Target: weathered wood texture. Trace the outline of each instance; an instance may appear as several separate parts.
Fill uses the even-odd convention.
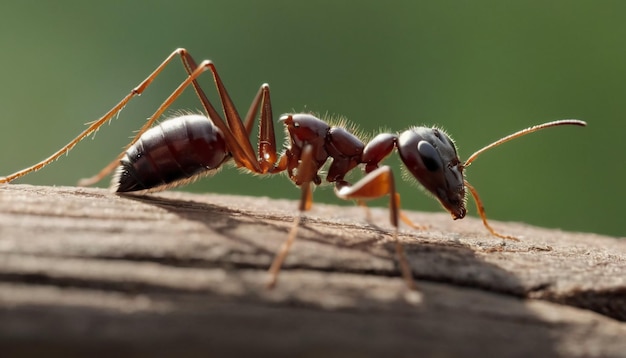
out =
[[[10,356],[23,354],[111,356],[116,355],[169,356],[180,353],[190,356],[242,355],[284,357],[443,356],[626,356],[626,241],[598,235],[544,229],[516,223],[493,223],[498,229],[524,238],[516,243],[491,237],[476,218],[453,222],[447,214],[407,213],[415,222],[431,225],[425,232],[403,229],[400,236],[421,290],[422,301],[415,301],[400,278],[394,256],[386,210],[372,209],[374,227],[367,223],[362,208],[315,205],[301,229],[275,290],[265,290],[266,269],[288,232],[297,203],[290,201],[219,195],[196,195],[170,192],[144,197],[120,197],[99,189],[8,185],[0,187],[0,351]]]

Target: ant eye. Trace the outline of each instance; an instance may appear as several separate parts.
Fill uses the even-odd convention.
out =
[[[441,167],[441,158],[439,154],[432,144],[425,141],[420,141],[418,144],[417,149],[425,166],[429,171],[433,172],[439,170]]]

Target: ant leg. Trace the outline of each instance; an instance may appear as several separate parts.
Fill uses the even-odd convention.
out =
[[[428,229],[428,226],[426,225],[418,225],[416,224],[401,211],[399,211],[400,219],[407,225],[412,228],[416,230],[424,230]]]
[[[296,180],[301,189],[301,197],[299,205],[299,213],[295,218],[287,239],[283,242],[272,263],[268,271],[270,277],[267,284],[268,289],[275,287],[283,263],[289,251],[295,240],[297,232],[303,213],[311,208],[312,204],[312,195],[311,184],[316,175],[315,164],[313,158],[313,149],[311,145],[306,145],[303,149],[300,164],[297,171]]]
[[[371,224],[373,220],[372,219],[371,212],[365,200],[357,199],[356,201],[357,205],[363,208],[365,212],[366,220],[367,222]]]
[[[395,183],[392,171],[389,166],[382,166],[372,171],[352,186],[346,186],[336,189],[336,193],[339,198],[347,200],[357,199],[358,200],[365,200],[379,198],[385,195],[390,195],[390,219],[391,223],[394,227],[394,238],[396,253],[402,275],[409,289],[413,290],[417,289],[404,249],[398,238],[398,220],[401,216],[399,206],[399,196],[395,189]]]
[[[250,136],[255,115],[261,106],[260,120],[259,123],[258,146],[257,150],[260,169],[260,173],[266,173],[272,169],[277,161],[276,143],[272,109],[270,95],[269,84],[263,84],[255,96],[245,118],[244,123],[248,137]]]
[[[98,120],[88,123],[89,127],[56,152],[47,158],[36,164],[16,172],[5,177],[0,177],[0,183],[8,183],[29,173],[39,170],[57,159],[64,154],[67,154],[72,148],[86,137],[98,130],[103,124],[110,120],[125,107],[130,100],[134,97],[142,94],[144,91],[159,74],[171,61],[177,55],[184,56],[187,50],[180,48],[172,52],[151,74],[127,95],[116,105]],[[114,165],[109,172],[115,168]]]
[[[494,236],[515,241],[519,241],[519,239],[515,237],[507,235],[501,234],[495,231],[489,224],[486,217],[486,213],[482,201],[478,195],[477,190],[471,185],[466,181],[464,181],[465,186],[468,188],[476,203],[477,209],[480,216],[484,225],[489,232]]]
[[[428,229],[428,225],[419,225],[414,223],[409,217],[404,214],[402,210],[400,210],[401,205],[400,204],[400,195],[396,192],[398,209],[399,218],[408,226],[416,230],[426,230]]]
[[[215,83],[223,103],[231,103],[224,106],[229,128],[224,123],[206,97],[201,88],[196,88],[199,97],[211,119],[215,118],[214,123],[230,137],[231,142],[227,141],[236,163],[241,167],[245,167],[252,172],[263,175],[272,169],[277,161],[276,143],[270,94],[269,85],[263,84],[255,95],[243,122],[238,115],[232,102],[215,69],[212,69]],[[254,158],[250,136],[256,113],[260,111],[260,113],[257,158]],[[230,112],[225,108],[231,108]]]
[[[406,225],[416,230],[424,230],[428,229],[428,225],[418,225],[413,222],[400,208],[401,207],[400,202],[400,195],[396,192],[397,197],[398,209],[399,219],[403,221]],[[365,200],[356,199],[357,204],[364,209],[366,217],[366,221],[372,223],[371,211],[369,209]]]
[[[178,49],[152,73],[142,84],[148,85],[165,66],[175,54],[180,54],[183,65],[189,76],[163,103],[141,128],[133,139],[121,153],[95,176],[81,180],[78,185],[84,186],[91,185],[101,180],[117,167],[121,158],[126,150],[137,141],[142,134],[151,127],[156,120],[174,101],[191,82],[197,95],[210,119],[222,132],[236,162],[254,172],[260,172],[259,165],[255,157],[250,141],[247,136],[240,118],[212,62],[204,61],[201,65],[204,69],[197,73],[198,66],[191,55],[184,49]],[[227,119],[228,125],[217,112],[197,82],[197,77],[208,68],[211,72],[221,100],[223,109]],[[257,98],[263,93],[260,89]],[[255,102],[260,100],[255,98]]]
[[[98,173],[94,176],[80,180],[78,186],[85,186],[92,185],[101,180],[117,167],[124,154],[140,137],[144,133],[148,130],[165,111],[182,93],[192,83],[197,93],[204,93],[197,83],[197,78],[208,69],[215,71],[213,63],[207,60],[204,61],[198,66],[194,63],[190,66],[187,62],[192,60],[190,55],[183,49],[179,49],[177,53],[181,54],[186,70],[189,66],[194,69],[189,75],[170,95],[149,118],[130,142],[118,156]],[[231,136],[225,135],[225,141],[236,142]],[[153,74],[154,75],[158,74],[162,68],[167,63],[163,63]],[[148,84],[155,78],[151,75],[148,79]],[[215,120],[214,123],[219,123],[219,120]],[[230,135],[230,132],[225,133]]]
[[[195,80],[192,81],[193,87],[210,119],[223,133],[228,147],[237,165],[259,174],[265,173],[274,165],[277,156],[276,152],[275,135],[272,117],[272,110],[268,84],[264,84],[260,87],[252,102],[245,119],[245,124],[241,119],[232,100],[229,95],[214,65],[210,63],[208,68],[211,72],[222,106],[226,121],[222,118],[211,103],[202,89]],[[254,116],[258,110],[261,105],[258,157],[254,153],[249,136]],[[184,66],[189,74],[198,67],[191,55],[185,52],[182,57]]]
[[[211,104],[202,89],[194,83],[194,88],[210,118],[225,135],[227,144],[230,149],[234,159],[238,166],[246,168],[254,173],[263,174],[268,172],[275,164],[277,155],[271,103],[268,84],[263,84],[253,99],[244,121],[242,121],[215,67],[212,64],[210,69],[222,104],[222,108],[226,119],[226,124]],[[258,111],[259,104],[261,106],[259,139],[258,137],[258,157],[255,156],[249,136],[251,131],[255,113]],[[194,69],[195,64],[191,56],[185,56],[184,60],[189,68]]]

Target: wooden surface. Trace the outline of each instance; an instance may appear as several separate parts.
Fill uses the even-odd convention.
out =
[[[180,353],[189,356],[355,357],[374,356],[559,356],[576,357],[599,356],[626,357],[626,241],[598,235],[544,229],[516,223],[492,222],[497,229],[524,238],[517,243],[491,237],[476,218],[453,221],[447,214],[407,213],[415,222],[431,226],[427,231],[402,230],[401,237],[422,295],[408,294],[395,262],[386,210],[372,210],[374,226],[367,223],[362,208],[316,204],[306,219],[275,290],[265,290],[266,271],[278,247],[286,237],[296,208],[296,202],[234,196],[164,193],[143,197],[120,197],[101,189],[7,185],[0,187],[0,351],[12,356],[41,354],[47,356],[110,356],[114,355],[169,356]]]

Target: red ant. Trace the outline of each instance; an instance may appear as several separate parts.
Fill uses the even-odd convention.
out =
[[[320,168],[332,157],[326,180],[335,184],[336,195],[342,199],[363,201],[388,195],[390,199],[390,219],[393,226],[396,253],[404,280],[410,288],[416,288],[410,268],[397,235],[399,218],[416,228],[401,212],[392,169],[387,166],[378,166],[395,148],[409,173],[434,195],[455,220],[466,216],[466,187],[474,198],[484,225],[491,234],[505,239],[518,240],[514,237],[497,233],[487,222],[485,211],[476,190],[465,180],[463,172],[481,153],[510,140],[545,128],[563,125],[586,126],[585,122],[577,120],[561,120],[530,127],[505,137],[477,151],[464,164],[459,158],[453,141],[441,129],[425,127],[412,127],[399,134],[382,133],[366,144],[345,128],[332,126],[310,114],[287,114],[279,119],[285,125],[289,143],[282,155],[277,154],[269,85],[261,85],[243,121],[239,115],[212,62],[203,60],[198,66],[189,53],[183,48],[174,51],[142,82],[108,112],[66,145],[43,161],[0,179],[0,183],[7,183],[42,168],[73,148],[76,144],[113,118],[133,97],[141,94],[176,55],[180,57],[188,76],[147,121],[120,155],[93,177],[81,180],[78,185],[90,185],[96,183],[116,169],[111,188],[118,193],[138,192],[143,193],[159,191],[188,183],[200,177],[214,173],[223,164],[233,158],[236,165],[256,174],[273,174],[286,171],[295,185],[301,188],[300,213],[295,219],[287,239],[278,252],[269,270],[270,275],[269,288],[275,285],[281,265],[295,239],[301,216],[312,204],[312,184],[321,185]],[[169,119],[152,128],[154,123],[191,83],[207,115],[184,115]],[[211,72],[220,98],[225,119],[214,108],[197,82],[197,78],[207,70]],[[343,178],[350,171],[363,163],[366,175],[353,185]],[[253,150],[250,138],[255,115],[260,111],[257,153]]]

